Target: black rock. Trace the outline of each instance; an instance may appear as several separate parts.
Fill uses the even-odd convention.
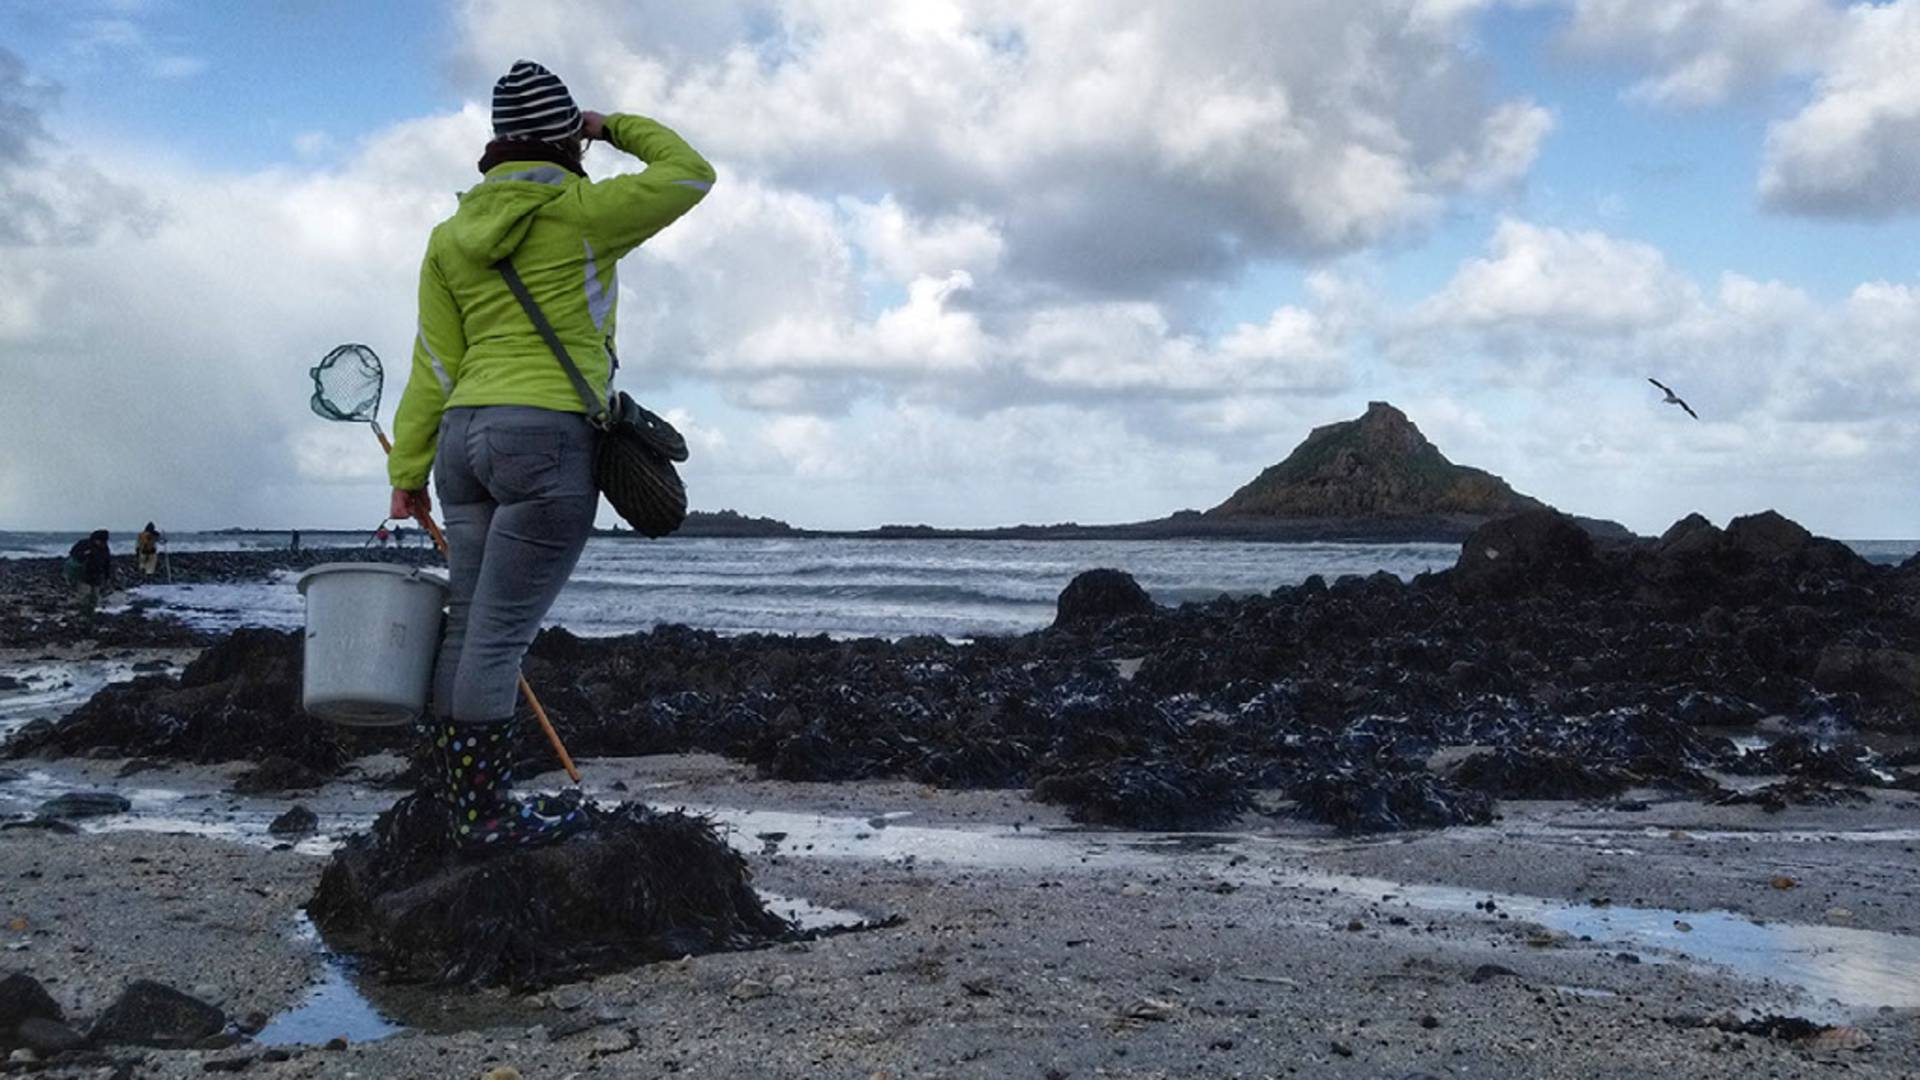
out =
[[[95,1021],[88,1036],[96,1043],[120,1043],[169,1048],[191,1047],[208,1036],[219,1032],[226,1026],[226,1017],[219,1008],[163,984],[150,980],[138,980],[130,985]]]
[[[43,831],[55,835],[76,835],[80,830],[67,822],[52,818],[36,817],[32,818],[0,822],[0,831],[21,830]]]
[[[1098,623],[1129,615],[1150,613],[1155,609],[1151,597],[1130,574],[1120,570],[1103,568],[1086,571],[1076,575],[1059,595],[1054,626],[1059,627],[1083,623]]]
[[[1531,593],[1551,584],[1582,586],[1594,583],[1599,565],[1591,535],[1562,513],[1549,509],[1538,509],[1496,519],[1476,528],[1464,543],[1451,577],[1456,587],[1503,593]]]
[[[50,1057],[85,1047],[88,1041],[85,1037],[61,1021],[42,1017],[32,1017],[20,1022],[15,1029],[15,1038],[18,1045],[26,1047],[44,1058]]]
[[[231,791],[241,794],[272,793],[293,790],[309,790],[324,785],[328,779],[324,773],[284,755],[272,755],[263,760],[259,765],[235,778]]]
[[[26,689],[28,684],[14,676],[0,673],[0,691],[9,691]]]
[[[117,793],[98,791],[78,791],[65,793],[42,803],[37,810],[39,817],[57,819],[71,819],[125,813],[131,809],[130,801]]]
[[[15,1028],[24,1021],[35,1019],[61,1021],[64,1017],[61,1008],[36,979],[23,973],[14,972],[0,978],[0,1047],[12,1047],[9,1041]]]
[[[310,834],[316,830],[318,822],[317,815],[311,810],[303,805],[296,805],[272,820],[268,827],[269,834],[295,836]]]

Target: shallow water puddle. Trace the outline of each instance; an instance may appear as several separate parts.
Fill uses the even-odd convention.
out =
[[[302,912],[295,933],[320,953],[322,978],[296,1004],[276,1015],[253,1038],[260,1045],[321,1044],[340,1036],[354,1043],[378,1040],[403,1031],[404,1027],[378,1010],[353,983],[348,962],[325,947],[311,921]]]
[[[1427,911],[1462,914],[1481,913],[1529,922],[1611,949],[1622,947],[1651,950],[1728,969],[1748,980],[1773,982],[1805,992],[1816,1004],[1841,1006],[1826,1018],[1843,1018],[1847,1009],[1920,1008],[1920,938],[1869,930],[1780,922],[1763,923],[1731,912],[1572,904],[1567,901],[1447,886],[1406,884],[1358,876],[1281,871],[1267,877],[1267,883],[1327,891]]]
[[[739,850],[805,857],[917,860],[988,869],[1053,871],[1076,867],[1172,870],[1176,865],[1204,868],[1235,885],[1316,890],[1427,911],[1525,920],[1608,949],[1641,949],[1729,969],[1745,979],[1774,982],[1843,1008],[1920,1007],[1920,938],[1869,930],[1788,923],[1761,923],[1731,912],[1586,905],[1561,900],[1440,885],[1411,885],[1383,879],[1299,870],[1299,859],[1320,843],[1237,834],[1155,834],[905,826],[874,830],[865,819],[708,806],[687,807],[731,826],[729,839]]]
[[[57,718],[80,706],[109,684],[128,681],[135,677],[134,661],[121,659],[105,660],[36,660],[0,665],[0,672],[11,675],[25,684],[21,689],[0,691],[0,740],[31,721]]]
[[[294,934],[312,948],[320,961],[320,979],[294,1004],[272,1018],[252,1039],[262,1046],[322,1044],[337,1037],[356,1043],[379,1040],[411,1030],[446,1032],[504,1026],[523,1026],[541,1020],[549,1010],[528,1006],[526,999],[496,992],[473,994],[440,991],[420,986],[386,986],[361,980],[351,959],[329,950],[304,911],[297,918]],[[757,890],[768,909],[788,920],[802,933],[861,930],[876,925],[876,919],[857,911],[818,904],[805,898]]]

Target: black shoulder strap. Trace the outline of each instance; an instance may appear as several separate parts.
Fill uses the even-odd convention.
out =
[[[503,258],[494,265],[570,378],[592,422],[603,426],[607,417],[605,406],[573,361],[554,330],[516,272],[509,258]]]

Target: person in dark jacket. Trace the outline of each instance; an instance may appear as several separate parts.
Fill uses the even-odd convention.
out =
[[[93,613],[101,596],[110,587],[112,568],[110,550],[108,546],[109,532],[103,529],[95,531],[72,546],[63,566],[63,574],[66,581],[73,589],[76,602],[86,612]]]

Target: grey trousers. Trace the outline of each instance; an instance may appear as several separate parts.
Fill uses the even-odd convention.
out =
[[[433,683],[433,710],[439,716],[461,722],[503,722],[513,714],[521,662],[539,626],[576,564],[593,524],[598,502],[592,467],[596,434],[583,415],[521,406],[448,408],[441,421],[434,471],[449,543],[450,595],[448,617]]]

